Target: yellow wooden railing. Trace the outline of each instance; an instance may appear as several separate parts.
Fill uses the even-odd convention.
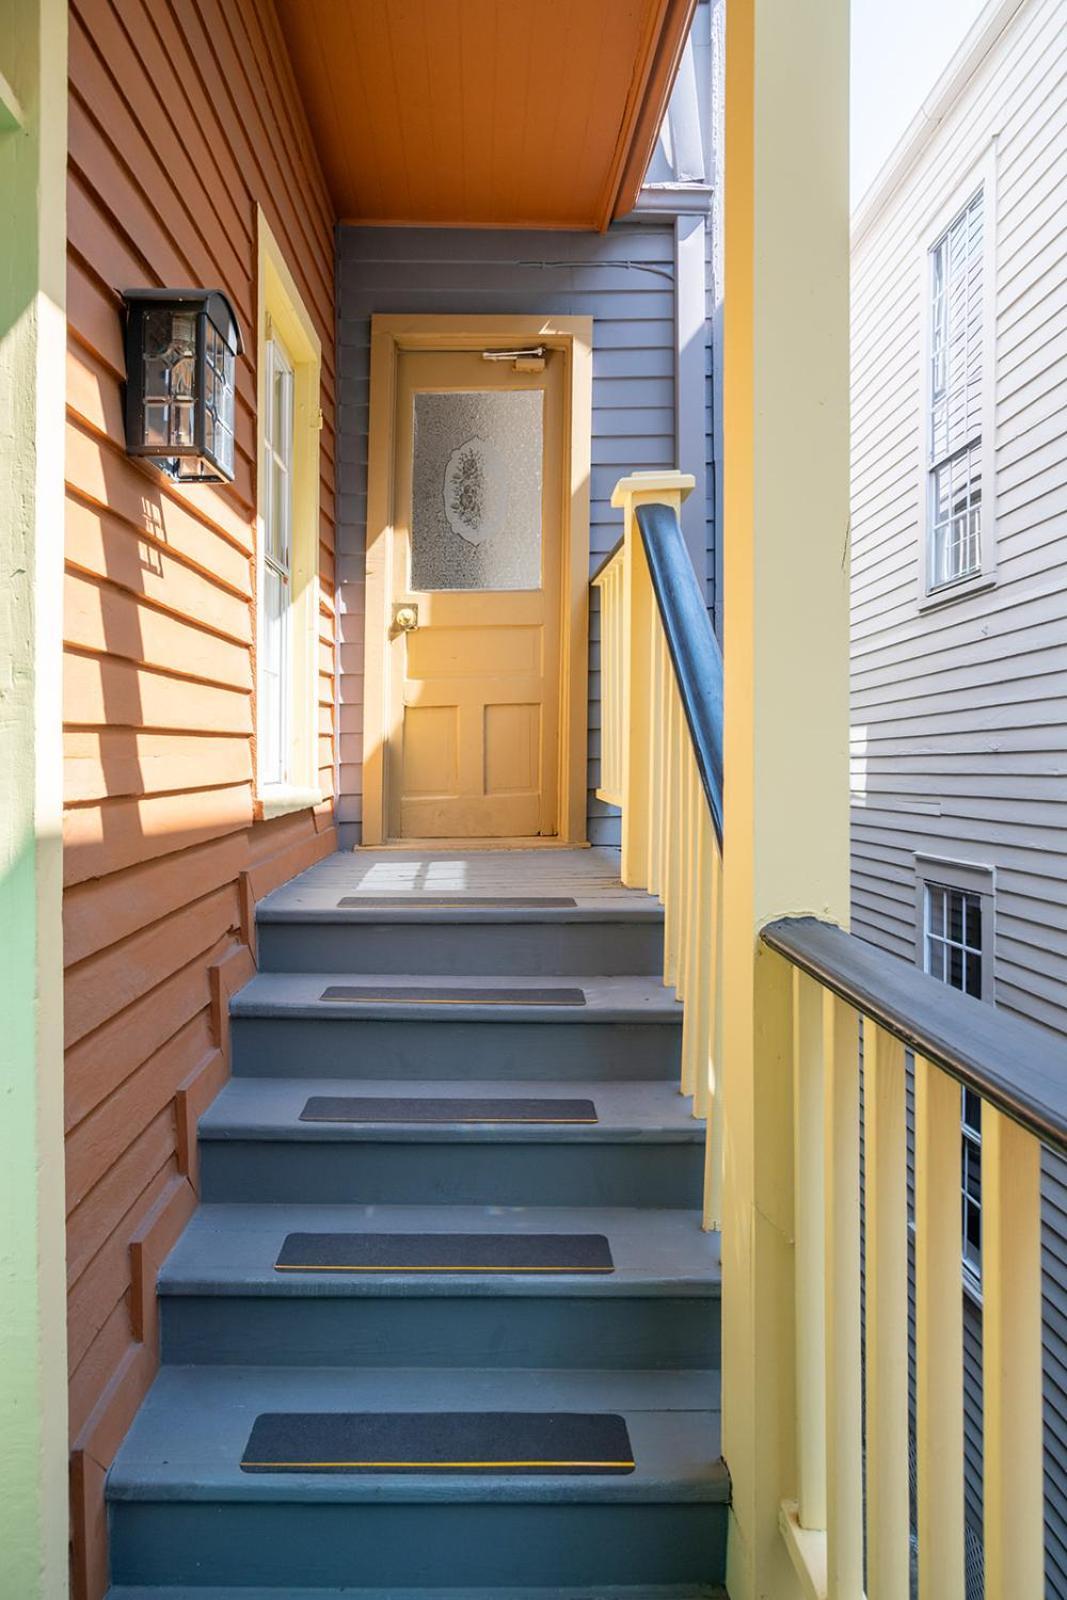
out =
[[[760,961],[782,969],[765,983],[760,1048],[778,1054],[780,1090],[763,1111],[792,1130],[791,1287],[776,1306],[789,1373],[765,1371],[761,1380],[787,1402],[779,1439],[765,1448],[777,1480],[778,1526],[788,1557],[770,1594],[777,1600],[908,1600],[916,1531],[919,1600],[965,1600],[963,1291],[961,1274],[960,1091],[963,1085],[983,1099],[983,1263],[984,1547],[986,1600],[1037,1600],[1044,1593],[1040,1165],[1042,1143],[1067,1154],[1067,1083],[1051,1036],[945,986],[824,921],[798,915],[762,926]],[[731,1112],[723,1096],[722,664],[681,536],[678,511],[693,479],[660,473],[622,480],[612,502],[624,511],[623,539],[592,581],[599,597],[602,728],[600,798],[621,808],[623,880],[660,896],[665,910],[664,980],[685,1003],[680,1087],[708,1123],[705,1219],[717,1228],[722,1218],[724,1140]],[[915,1218],[908,1216],[906,1097],[908,1049],[914,1053]],[[909,1457],[909,1347],[916,1363],[917,1523],[913,1531]],[[788,1141],[759,1145],[776,1154],[772,1184],[788,1193]],[[909,1322],[909,1225],[914,1227],[915,1321]],[[742,1275],[757,1270],[730,1240]]]
[[[986,1600],[1044,1594],[1040,1171],[1042,1143],[1062,1150],[1067,1140],[1067,1098],[1052,1036],[940,984],[830,925],[800,917],[766,927],[763,943],[793,963],[793,1040],[796,1413],[796,1495],[782,1506],[781,1527],[797,1569],[812,1595],[862,1597],[865,1578],[870,1600],[906,1600],[910,1592],[909,1337],[914,1345],[918,1584],[919,1600],[965,1600],[965,1577],[960,1148],[961,1084],[982,1096],[984,1559]],[[905,1051],[914,1048],[914,1220],[915,1322],[909,1330]],[[865,1299],[865,1361],[861,1357],[861,1274]]]
[[[624,533],[618,547],[592,580],[600,602],[601,776],[597,797],[622,809],[621,876],[626,885],[647,889],[661,899],[665,912],[664,981],[685,1003],[682,1040],[680,1090],[692,1099],[694,1117],[706,1119],[708,1129],[704,1213],[707,1227],[718,1227],[721,1221],[723,1104],[715,1067],[721,1053],[721,856],[713,805],[709,802],[669,640],[636,514],[642,505],[667,507],[674,521],[663,530],[674,545],[663,556],[674,559],[669,577],[688,585],[689,614],[704,604],[677,525],[677,512],[695,480],[678,472],[624,478],[615,489],[613,504],[624,511]],[[702,648],[716,648],[705,608]]]

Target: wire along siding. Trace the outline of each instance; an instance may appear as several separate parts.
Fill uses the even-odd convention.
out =
[[[672,225],[650,225],[616,225],[605,234],[339,228],[338,235],[339,363],[340,374],[338,519],[342,607],[340,779],[339,817],[345,842],[358,838],[362,790],[363,600],[369,400],[369,320],[372,312],[591,315],[594,320],[594,359],[590,551],[593,566],[617,542],[622,525],[609,500],[617,478],[631,471],[675,465],[674,324],[674,246]],[[594,610],[590,661],[589,834],[593,843],[618,843],[618,816],[595,797],[600,751],[599,619]]]
[[[1067,106],[1059,89],[1067,58],[1059,0],[1024,0],[898,183],[869,215],[853,249],[852,592],[853,930],[914,962],[917,852],[996,867],[995,989],[997,1003],[1067,1036],[1067,542],[1067,427],[1061,402],[1067,377],[1067,285],[1061,268],[1067,223]],[[921,247],[932,243],[935,218],[975,171],[996,136],[995,206],[986,219],[994,237],[995,323],[984,349],[995,365],[995,502],[985,527],[996,526],[996,585],[933,611],[919,611],[920,334],[925,316]],[[1067,1590],[1067,1172],[1046,1156],[1043,1184],[1048,1594],[1062,1600]],[[975,1377],[981,1318],[969,1302],[967,1314],[967,1515],[976,1517],[981,1504],[980,1397]]]

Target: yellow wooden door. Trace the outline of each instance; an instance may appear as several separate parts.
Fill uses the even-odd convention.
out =
[[[511,361],[485,360],[480,352],[405,351],[399,358],[394,534],[389,610],[390,694],[385,769],[390,837],[397,839],[479,839],[551,836],[557,833],[559,739],[562,477],[562,365],[559,353],[546,351],[543,371],[519,371]]]

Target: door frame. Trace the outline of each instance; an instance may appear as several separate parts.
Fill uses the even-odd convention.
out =
[[[370,410],[365,575],[362,843],[368,847],[386,844],[387,799],[384,753],[390,697],[389,604],[393,549],[397,374],[402,351],[507,349],[536,343],[560,352],[564,363],[563,402],[564,407],[561,533],[560,693],[558,803],[558,843],[576,845],[586,843],[588,702],[589,525],[592,389],[592,318],[503,315],[374,314],[371,319]]]

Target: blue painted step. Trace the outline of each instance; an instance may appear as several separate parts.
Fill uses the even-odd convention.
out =
[[[378,974],[412,972],[430,975],[519,975],[549,971],[557,976],[595,972],[603,976],[662,973],[663,956],[663,912],[657,901],[639,894],[631,903],[494,909],[489,906],[422,906],[408,897],[395,897],[406,902],[385,910],[378,901],[369,908],[334,904],[295,905],[292,897],[268,896],[257,908],[260,971]]]
[[[698,1583],[722,1577],[729,1481],[719,1458],[718,1412],[709,1401],[707,1373],[600,1372],[169,1366],[162,1370],[114,1464],[109,1478],[113,1577],[117,1583],[398,1587],[433,1586],[445,1573],[454,1587],[506,1587],[519,1574],[533,1586]],[[604,1410],[624,1415],[638,1464],[630,1476],[536,1477],[241,1474],[238,1463],[254,1419],[263,1410],[469,1409]]]
[[[598,1584],[593,1587],[513,1588],[446,1589],[421,1587],[414,1589],[321,1588],[227,1588],[122,1586],[110,1589],[106,1600],[728,1600],[724,1589],[690,1585],[619,1586]]]
[[[663,916],[648,898],[620,889],[610,851],[463,857],[335,856],[278,891],[258,908],[262,971],[231,1003],[235,1076],[200,1121],[201,1206],[160,1275],[163,1368],[108,1477],[115,1600],[686,1600],[722,1600],[729,1484],[719,1447],[719,1279],[717,1242],[698,1227],[704,1131],[677,1090],[682,1010],[659,981]],[[260,1411],[616,1411],[625,1417],[638,1465],[628,1476],[365,1476],[240,1473],[240,1455]],[[594,1276],[495,1274],[276,1274],[273,1263],[288,1232],[596,1232],[609,1238],[615,1271]],[[330,1123],[299,1120],[310,1095],[578,1097],[596,1102],[596,1124]],[[559,897],[573,875],[577,907],[495,910],[408,905],[337,910],[350,887],[457,884],[526,893],[545,873]],[[332,983],[583,989],[585,1006],[323,1002],[322,990]]]
[[[319,1588],[227,1588],[121,1586],[110,1590],[106,1600],[728,1600],[724,1589],[690,1585],[619,1586],[598,1584],[593,1587],[513,1588],[445,1589],[420,1587],[416,1589]]]
[[[549,1196],[560,1206],[637,1206],[698,1208],[701,1196],[704,1133],[685,1100],[667,1083],[582,1083],[581,1095],[595,1099],[599,1121],[594,1125],[409,1124],[381,1125],[300,1121],[300,1113],[308,1096],[322,1093],[331,1086],[316,1079],[243,1079],[231,1080],[201,1121],[201,1193],[206,1202],[239,1202],[452,1205],[538,1205]],[[451,1080],[403,1086],[414,1095],[470,1094],[470,1083]],[[372,1080],[334,1088],[343,1093],[388,1093],[390,1084]],[[516,1093],[536,1093],[536,1086],[521,1082]]]
[[[718,1237],[701,1232],[699,1213],[680,1210],[527,1209],[241,1205],[202,1205],[167,1262],[160,1279],[163,1358],[173,1363],[329,1364],[579,1368],[718,1368]],[[608,1238],[616,1270],[601,1276],[428,1273],[278,1273],[273,1267],[287,1232],[597,1232]],[[714,1393],[718,1372],[711,1372],[708,1393]]]
[[[683,1009],[653,976],[609,977],[570,975],[566,984],[584,989],[585,1006],[392,1003],[322,1000],[322,992],[336,981],[336,973],[271,973],[255,976],[231,1001],[234,1075],[291,1076],[302,1067],[320,1078],[436,1079],[573,1081],[610,1079],[678,1079]],[[543,988],[551,981],[546,975],[488,980],[489,986]],[[416,984],[429,975],[406,973],[380,975],[393,984]]]

